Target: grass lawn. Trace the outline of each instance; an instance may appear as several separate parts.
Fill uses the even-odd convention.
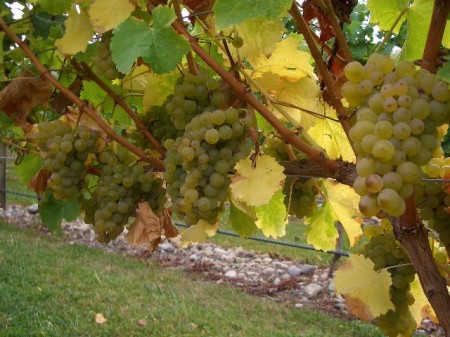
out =
[[[165,336],[237,336],[250,337],[254,336],[353,337],[369,337],[382,336],[373,326],[357,321],[344,321],[309,310],[287,309],[280,304],[249,295],[225,285],[218,285],[194,279],[181,272],[166,270],[144,261],[117,256],[82,246],[64,244],[56,239],[42,236],[31,230],[22,230],[0,222],[0,337],[25,336]],[[102,313],[107,319],[106,324],[97,324],[94,320],[96,313]],[[142,327],[136,323],[143,319],[147,325]]]

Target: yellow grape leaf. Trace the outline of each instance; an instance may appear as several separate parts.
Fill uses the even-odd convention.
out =
[[[308,224],[306,231],[307,239],[307,243],[314,246],[316,249],[320,249],[324,251],[328,251],[332,250],[336,248],[336,239],[338,238],[338,234],[337,230],[335,226],[335,220],[336,218],[330,204],[326,201],[314,215],[310,217],[305,219],[305,224]]]
[[[271,21],[261,17],[256,19],[249,20],[235,26],[238,35],[244,40],[244,44],[241,48],[237,49],[230,44],[229,43],[230,52],[234,59],[236,60],[238,53],[241,60],[246,60],[251,64],[256,64],[260,54],[268,56],[274,51],[276,44],[282,37],[285,28],[281,20]],[[220,51],[226,58],[226,54],[220,50]]]
[[[144,112],[148,110],[151,106],[156,105],[162,105],[166,99],[169,94],[173,93],[173,89],[179,76],[178,69],[169,73],[164,74],[160,74],[150,73],[145,76],[146,78],[147,84],[144,90],[143,107]]]
[[[130,16],[130,15],[135,8],[136,7],[127,0],[94,0],[89,9],[89,13],[91,20],[92,25],[93,25],[96,32],[101,34],[106,31],[113,29]]]
[[[415,280],[411,283],[411,287],[410,291],[413,296],[415,300],[413,304],[408,307],[412,316],[419,327],[423,319],[427,317],[435,322],[438,322],[436,315],[427,298],[422,289],[420,282],[416,276]]]
[[[341,158],[348,162],[356,162],[356,158],[354,152],[348,139],[340,123],[336,121],[326,118],[321,119],[316,119],[315,124],[307,132],[326,152],[331,159],[336,159]],[[327,106],[326,113],[327,117],[337,119],[337,116],[336,112]]]
[[[279,42],[278,42],[274,51],[270,57],[268,57],[261,53],[253,65],[253,71],[252,75],[255,79],[262,76],[265,73],[270,72],[276,74],[281,77],[294,81],[307,76],[314,77],[313,67],[310,65],[311,55],[306,52],[298,50],[299,45],[299,41],[293,37],[289,37]]]
[[[267,92],[274,98],[282,104],[282,108],[299,124],[306,130],[313,126],[318,118],[313,114],[325,115],[325,106],[320,100],[320,89],[315,79],[308,77],[304,77],[296,81],[291,81],[281,77],[277,74],[273,73],[266,73],[261,77],[254,80]],[[269,105],[269,109],[275,113],[277,117],[282,118],[278,111],[273,105]],[[292,107],[286,106],[284,103],[290,104]]]
[[[64,23],[65,27],[65,33],[63,37],[55,42],[56,47],[58,48],[60,52],[64,54],[68,54],[72,55],[85,50],[94,33],[90,23],[89,18],[86,12],[80,7],[78,7],[80,12],[77,11],[77,5],[72,5],[71,9],[68,14],[68,17]]]
[[[389,293],[389,289],[392,284],[392,280],[390,274],[387,270],[382,270],[378,272],[373,270],[374,265],[372,261],[360,255],[352,255],[345,262],[336,272],[334,282],[335,282],[336,292],[345,296],[346,302],[352,313],[364,320],[369,320],[386,313],[389,309],[394,310],[394,306],[390,299]]]
[[[260,206],[268,203],[272,197],[281,187],[281,181],[285,179],[284,168],[272,157],[267,155],[263,155],[256,158],[254,166],[251,160],[248,158],[242,159],[235,165],[236,173],[230,186],[233,197],[242,201],[252,206]]]
[[[275,238],[284,236],[286,232],[285,231],[288,220],[286,214],[286,207],[284,203],[284,194],[282,191],[278,191],[271,199],[268,204],[260,206],[255,209],[258,219],[256,222],[256,226],[262,230],[263,234],[267,237],[271,236],[271,237]]]
[[[191,226],[187,229],[182,232],[181,234],[182,246],[186,246],[190,242],[204,242],[207,236],[211,237],[215,235],[219,227],[218,223],[214,225],[209,224],[208,222],[203,220],[199,220],[197,224]]]
[[[340,221],[345,229],[349,239],[351,247],[355,245],[358,239],[362,235],[361,224],[354,218],[360,215],[358,205],[360,197],[356,194],[352,188],[346,185],[329,180],[324,180],[323,185],[324,191],[326,195],[327,201],[330,205],[334,214],[334,218]]]
[[[143,91],[148,83],[147,77],[151,74],[151,69],[145,65],[141,65],[134,67],[132,71],[127,75],[125,77],[121,82],[123,88],[128,90]]]

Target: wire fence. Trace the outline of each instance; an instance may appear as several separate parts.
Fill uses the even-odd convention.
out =
[[[342,249],[342,234],[338,227],[339,235],[336,246],[336,250],[325,251],[317,249],[310,245],[277,240],[254,236],[248,237],[244,239],[270,244],[284,246],[299,249],[314,251],[320,253],[324,253],[333,255],[333,259],[330,264],[330,273],[333,271],[335,264],[341,256],[348,257],[350,253]],[[4,143],[0,142],[0,208],[6,209],[7,194],[38,200],[38,198],[36,194],[25,193],[8,190],[6,185],[7,169],[6,161],[14,161],[16,158],[7,155],[6,146]],[[242,238],[239,234],[229,231],[220,229],[216,232],[220,235]],[[190,227],[185,224],[180,223],[176,223],[177,226],[186,228]]]

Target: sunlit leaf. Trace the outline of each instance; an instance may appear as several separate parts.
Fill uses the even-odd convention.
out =
[[[248,204],[254,206],[260,206],[268,203],[274,194],[281,189],[281,181],[285,179],[284,169],[272,156],[264,155],[257,158],[254,165],[249,158],[240,160],[235,167],[236,173],[230,186],[233,196],[238,199],[243,201]]]
[[[134,5],[127,0],[94,0],[89,9],[89,13],[92,24],[96,32],[101,33],[109,30],[115,28],[119,24],[129,17],[131,13],[134,9]]]
[[[210,237],[215,235],[219,227],[219,224],[212,225],[207,222],[203,220],[199,220],[197,224],[191,226],[185,230],[181,234],[181,238],[183,245],[187,245],[190,242],[204,242],[208,236]]]
[[[335,224],[336,217],[331,206],[328,202],[325,202],[318,210],[314,215],[310,217],[305,219],[305,224],[307,224],[306,232],[307,238],[307,243],[314,246],[315,248],[320,250],[327,251],[334,250],[336,247],[336,240],[338,237],[338,233]]]
[[[374,265],[372,261],[360,255],[351,255],[335,273],[335,283],[336,291],[340,294],[345,295],[347,305],[353,314],[362,319],[369,320],[386,313],[389,309],[394,310],[394,306],[390,300],[389,291],[392,281],[390,274],[387,270],[375,271],[373,269]]]
[[[428,318],[432,320],[437,323],[437,319],[436,315],[427,298],[420,284],[418,277],[416,276],[415,280],[411,284],[410,291],[415,300],[413,304],[409,306],[409,311],[410,309],[411,314],[416,322],[418,327],[420,326],[423,319]]]
[[[261,229],[264,235],[268,237],[270,236],[276,238],[284,236],[286,233],[285,229],[288,222],[286,214],[286,207],[284,203],[284,195],[281,191],[276,192],[268,203],[263,205],[255,208],[256,214],[258,218],[256,222],[256,226]]]

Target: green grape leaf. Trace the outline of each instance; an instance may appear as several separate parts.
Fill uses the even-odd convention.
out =
[[[239,207],[238,208],[232,200],[230,203],[230,214],[229,219],[232,227],[234,231],[243,237],[248,237],[258,229],[256,225],[256,216],[250,216],[247,212],[243,212]]]
[[[284,201],[284,195],[282,191],[278,191],[278,192],[274,194],[269,203],[255,208],[255,211],[258,218],[256,222],[256,226],[262,230],[263,234],[267,237],[271,236],[271,237],[275,238],[284,236],[287,223],[286,208]]]
[[[190,49],[189,43],[175,32],[169,25],[172,18],[174,18],[170,9],[158,6],[153,13],[154,27],[150,27],[145,21],[130,18],[125,21],[116,28],[110,45],[113,59],[119,71],[126,74],[130,71],[136,59],[140,56],[146,62],[150,64],[154,72],[160,74],[169,72],[176,68],[177,64],[181,62],[183,57]]]
[[[286,11],[292,6],[292,1],[288,0],[257,0],[253,1],[241,0],[216,0],[213,9],[216,20],[216,25],[219,30],[221,30],[240,23],[246,20],[261,17],[263,17],[269,20],[273,20],[279,17],[283,14],[287,14]]]
[[[316,249],[320,249],[324,251],[329,251],[335,249],[336,245],[336,239],[338,238],[338,234],[337,230],[335,226],[335,222],[336,218],[330,203],[325,202],[314,215],[308,218],[305,218],[305,224],[308,225],[306,230],[307,238],[307,243],[314,246]]]
[[[392,26],[395,21],[403,10],[408,7],[408,2],[404,0],[367,0],[367,6],[371,13],[370,18],[371,23],[378,24],[381,30],[388,31]],[[398,34],[401,24],[405,20],[405,16],[396,26],[393,32]]]
[[[39,12],[31,17],[31,21],[33,26],[34,32],[35,35],[43,37],[45,39],[49,37],[52,28],[59,28],[55,31],[58,31],[62,33],[58,36],[58,38],[62,36],[63,30],[63,24],[66,18],[65,16],[61,15],[51,15],[45,12]]]
[[[30,153],[24,156],[20,164],[15,167],[14,169],[17,174],[20,178],[23,184],[28,185],[31,181],[32,177],[37,173],[42,166],[43,160],[40,156]]]
[[[84,80],[83,83],[83,88],[80,94],[81,99],[89,101],[90,105],[97,106],[103,103],[104,100],[107,95],[105,91],[101,88],[94,82]]]
[[[39,4],[43,10],[52,15],[56,15],[63,14],[69,10],[71,6],[72,0],[31,0],[31,3],[35,4]]]
[[[53,232],[61,233],[61,223],[63,219],[68,221],[72,221],[76,219],[80,212],[80,205],[76,197],[75,199],[69,201],[63,200],[59,200],[55,199],[50,191],[47,191],[44,195],[44,197],[39,206],[39,211],[41,218],[43,224]]]
[[[437,72],[437,76],[443,81],[450,83],[450,62],[447,62],[443,64],[443,65]]]

